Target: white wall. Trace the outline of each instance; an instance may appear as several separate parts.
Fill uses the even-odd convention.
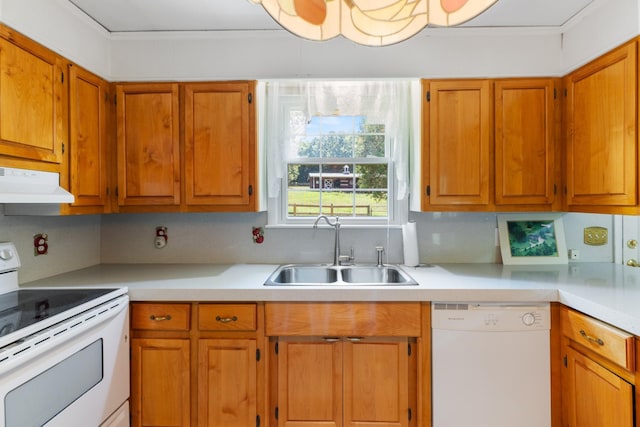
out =
[[[289,229],[269,228],[265,230],[264,244],[254,244],[251,235],[252,227],[266,224],[266,214],[222,214],[127,214],[104,216],[102,222],[102,263],[231,263],[235,262],[256,263],[331,262],[333,252],[333,231],[329,229]],[[497,213],[412,213],[410,218],[417,222],[421,263],[501,263],[500,249],[497,245]],[[402,237],[399,229],[362,230],[342,227],[341,235],[342,251],[346,254],[354,246],[357,262],[376,262],[376,246],[385,246],[388,262],[402,262]],[[607,227],[613,235],[613,219],[611,215],[567,214],[563,216],[567,247],[580,250],[580,262],[613,262],[613,237],[606,246],[588,246],[583,243],[583,228],[590,226]],[[156,226],[167,226],[169,235],[168,246],[159,250],[153,246]]]
[[[100,217],[95,215],[61,217],[57,216],[48,217],[6,216],[0,214],[0,241],[12,241],[16,245],[22,266],[19,272],[19,279],[22,283],[97,264],[100,260]],[[42,233],[48,234],[49,242],[49,250],[47,255],[34,256],[34,235]]]
[[[562,73],[563,75],[636,36],[640,33],[639,0],[595,0],[593,9],[588,15],[573,24],[564,32],[562,40],[562,56],[563,60]]]
[[[361,46],[339,37],[322,43],[300,39],[284,31],[260,31],[240,33],[181,35],[163,35],[117,36],[112,43],[112,79],[117,80],[161,80],[165,79],[188,80],[225,79],[310,78],[426,77],[466,77],[559,75],[561,62],[560,35],[526,31],[492,31],[469,29],[457,29],[448,34],[441,30],[428,31],[400,44],[379,48]]]
[[[81,12],[67,0],[3,0],[0,4],[0,21],[27,36],[97,74],[106,77],[110,72],[110,44],[107,32]]]

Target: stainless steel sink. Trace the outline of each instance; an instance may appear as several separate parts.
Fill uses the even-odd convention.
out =
[[[361,265],[351,266],[338,266],[298,264],[281,265],[268,279],[263,285],[268,286],[348,286],[352,285],[365,286],[391,286],[418,285],[415,281],[397,266],[365,266]]]
[[[278,268],[274,274],[269,278],[265,285],[302,285],[331,284],[337,282],[338,278],[338,271],[331,267],[316,265],[285,265]]]
[[[353,267],[345,267],[341,272],[343,280],[348,283],[369,284],[377,284],[396,285],[400,284],[405,285],[418,284],[399,268],[392,266],[355,266]]]

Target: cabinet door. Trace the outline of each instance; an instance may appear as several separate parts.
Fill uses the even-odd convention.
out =
[[[278,426],[283,427],[339,427],[343,426],[342,393],[342,344],[338,339],[332,340],[294,338],[278,340]]]
[[[567,99],[566,103],[567,151],[567,203],[570,210],[580,210],[584,206],[636,206],[637,166],[636,115],[637,85],[636,42],[631,42],[603,56],[572,73],[566,79]]]
[[[423,109],[423,179],[425,183],[427,196],[423,200],[423,210],[488,210],[491,204],[490,195],[493,151],[492,138],[492,93],[490,80],[456,80],[452,81],[423,81],[425,95]]]
[[[201,83],[185,84],[185,201],[187,205],[219,206],[221,211],[225,208],[236,210],[252,210],[254,205],[252,191],[255,162],[255,147],[254,125],[253,82],[232,82],[228,83]]]
[[[567,347],[567,359],[566,376],[563,380],[564,384],[564,391],[563,391],[566,422],[568,427],[600,427],[604,426],[633,427],[633,386],[621,378],[584,355],[571,348]]]
[[[180,205],[180,161],[179,138],[179,84],[160,83],[158,84],[137,84],[117,85],[117,133],[118,205],[123,206],[162,205]]]
[[[348,427],[407,427],[412,416],[409,401],[409,363],[408,340],[400,338],[394,339],[379,339],[368,338],[361,341],[357,339],[347,339],[344,343],[344,425]]]
[[[190,425],[190,344],[188,339],[156,339],[136,338],[131,340],[131,401],[132,427],[186,427]]]
[[[0,36],[11,40],[0,39],[0,116],[0,154],[34,160],[56,163],[62,162],[63,145],[66,141],[66,86],[62,58],[34,42],[16,33],[4,26],[0,26]]]
[[[108,83],[104,80],[85,70],[73,65],[69,65],[70,132],[69,155],[69,188],[76,198],[72,206],[83,213],[102,213],[109,212],[108,183],[108,139],[107,130],[108,108]]]
[[[556,189],[554,155],[556,146],[555,141],[555,108],[556,100],[555,81],[551,79],[511,79],[495,81],[495,205],[537,205],[543,207],[550,207],[554,200]]]
[[[256,382],[257,363],[256,358],[256,341],[248,339],[201,339],[199,343],[198,386],[198,426],[203,427],[242,427],[256,425],[256,399],[257,395]]]

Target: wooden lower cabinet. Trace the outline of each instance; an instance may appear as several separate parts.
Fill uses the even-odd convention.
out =
[[[430,337],[428,304],[414,303],[267,303],[265,309],[265,330],[270,339],[269,378],[270,402],[272,413],[269,426],[280,427],[424,427],[430,426],[429,381],[428,353]]]
[[[131,342],[132,351],[131,358],[131,404],[132,426],[141,427],[181,427],[190,425],[190,344],[188,339],[134,338]]]
[[[410,366],[415,366],[415,358],[409,348],[413,344],[406,338],[279,338],[277,360],[278,368],[278,426],[301,427],[307,426],[320,427],[404,427],[415,425],[412,421],[415,410],[415,402],[409,402],[409,386]]]
[[[262,313],[262,305],[253,303],[238,304],[180,303],[131,303],[132,316],[131,403],[132,427],[242,427],[266,425],[263,420],[264,393],[258,393],[264,388],[264,371],[260,348],[263,342],[263,324],[258,313]]]
[[[567,369],[565,394],[566,400],[566,425],[570,427],[601,427],[605,426],[618,427],[633,427],[634,413],[634,398],[633,385],[586,356],[568,347],[567,352]]]
[[[256,354],[256,341],[247,339],[200,339],[199,343],[198,370],[198,426],[242,427],[256,425],[257,402],[256,371],[257,367]]]
[[[562,306],[559,317],[562,334],[560,349],[562,363],[560,388],[562,413],[562,427],[635,427],[635,386],[637,374],[636,369],[636,341],[634,336],[591,317]]]

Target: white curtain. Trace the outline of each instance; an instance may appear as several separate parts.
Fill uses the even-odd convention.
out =
[[[401,201],[409,196],[409,147],[415,137],[412,123],[411,80],[385,80],[383,81],[268,81],[266,87],[266,114],[265,127],[267,158],[267,175],[268,197],[275,198],[279,196],[283,180],[287,173],[284,161],[293,155],[289,149],[291,138],[295,136],[296,129],[302,131],[307,121],[314,115],[365,115],[370,123],[385,123],[385,135],[390,147],[390,157],[393,163],[396,176],[396,198]],[[294,104],[304,111],[298,126],[285,126],[292,118],[283,116],[288,113],[288,106]]]

